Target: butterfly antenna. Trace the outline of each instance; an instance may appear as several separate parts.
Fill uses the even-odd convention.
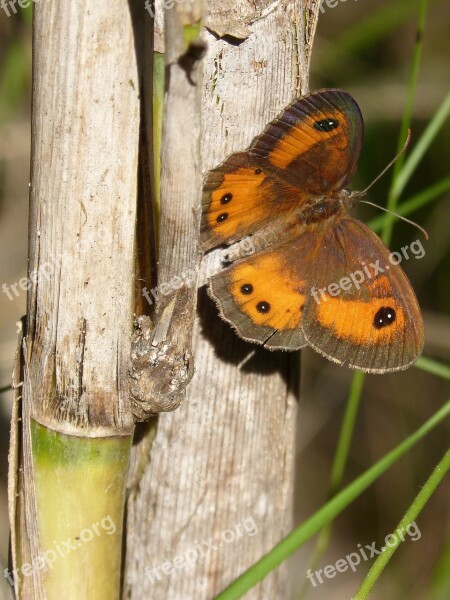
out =
[[[403,146],[397,154],[380,173],[364,190],[350,193],[352,198],[359,198],[366,195],[369,189],[386,173],[405,151],[409,144],[411,136],[411,130],[408,128],[407,137]],[[418,228],[424,235],[427,240],[429,239],[428,232],[415,222],[392,211],[367,200],[359,200],[359,201],[378,208],[383,211],[393,215],[402,220]]]
[[[409,144],[411,136],[411,131],[412,130],[408,129],[407,137],[405,142],[401,150],[397,154],[378,175],[364,190],[355,192],[353,193],[353,197],[357,197],[366,195],[368,191],[392,166],[406,150]]]
[[[415,222],[399,214],[392,211],[367,200],[360,200],[360,202],[365,203],[372,206],[377,208],[383,211],[393,215],[402,220],[414,226],[420,230],[424,235],[426,240],[430,239],[429,238],[428,234],[425,229]]]

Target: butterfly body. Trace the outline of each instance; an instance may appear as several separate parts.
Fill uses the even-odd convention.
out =
[[[406,368],[418,357],[423,344],[423,323],[414,293],[402,269],[390,262],[389,251],[369,228],[351,216],[350,210],[358,193],[346,189],[356,169],[363,138],[363,120],[357,104],[349,94],[340,90],[321,90],[295,101],[256,138],[247,151],[234,154],[207,175],[204,187],[201,240],[204,251],[250,237],[256,251],[250,256],[241,257],[210,281],[209,292],[218,305],[221,316],[235,328],[241,337],[271,349],[295,350],[309,345],[333,361],[370,372],[381,373]]]

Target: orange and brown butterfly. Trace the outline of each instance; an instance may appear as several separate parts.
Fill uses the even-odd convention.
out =
[[[294,101],[255,139],[246,151],[231,155],[219,166],[208,173],[204,186],[200,244],[205,252],[218,246],[233,244],[249,236],[255,251],[252,255],[239,258],[209,281],[209,293],[218,305],[221,316],[234,327],[241,337],[270,349],[294,350],[310,346],[334,362],[373,373],[383,373],[407,368],[419,357],[423,344],[423,321],[413,289],[400,266],[392,263],[389,251],[370,228],[348,214],[357,194],[346,189],[356,170],[363,137],[363,121],[359,107],[351,95],[339,89],[324,89],[312,93]]]

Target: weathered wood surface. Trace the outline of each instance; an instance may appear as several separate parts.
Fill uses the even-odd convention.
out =
[[[299,354],[270,353],[239,340],[228,325],[219,320],[216,309],[202,288],[199,292],[198,318],[195,323],[193,337],[195,374],[187,389],[185,402],[174,412],[159,414],[150,460],[145,459],[148,437],[135,448],[133,471],[141,475],[138,485],[133,485],[128,504],[128,537],[124,598],[210,599],[289,532],[292,522],[296,406]],[[306,91],[307,75],[299,72],[299,64],[308,65],[308,53],[298,53],[298,42],[304,40],[299,2],[258,2],[256,17],[254,3],[235,3],[211,1],[204,39],[208,48],[203,62],[202,141],[202,169],[205,173],[232,152],[244,149],[256,134],[295,96],[298,89]],[[267,599],[286,599],[288,595],[287,567],[283,565],[245,597]],[[241,37],[221,39],[211,32],[223,26],[223,20],[216,27],[212,21],[215,13],[227,14],[234,16],[238,12],[250,17],[227,25],[230,33]],[[169,127],[183,131],[190,107],[176,115]],[[179,98],[190,88],[187,79],[181,78],[172,92]],[[187,217],[180,202],[177,207],[181,221]],[[313,32],[315,20],[310,15],[306,28]],[[156,33],[155,46],[161,48],[161,36]],[[242,22],[250,34],[244,40]],[[163,160],[171,162],[171,156],[165,152]],[[184,145],[186,155],[194,150]],[[173,255],[183,250],[173,247]],[[176,164],[172,171],[176,177]],[[171,227],[173,222],[161,226]]]
[[[82,436],[130,435],[134,427],[129,396],[128,377],[133,308],[134,239],[139,127],[139,82],[133,25],[128,5],[118,0],[87,3],[42,2],[34,6],[33,43],[33,95],[29,243],[29,282],[26,326],[23,335],[20,376],[24,377],[13,425],[10,478],[10,505],[14,566],[19,569],[39,556],[41,550],[32,455],[30,427],[32,419],[59,432]],[[44,570],[36,568],[21,579],[21,598],[44,599]]]
[[[25,339],[30,353],[26,356],[31,382],[40,381],[40,386],[31,388],[25,381],[24,393],[32,406],[32,417],[54,428],[56,422],[69,434],[82,428],[117,431],[132,425],[128,388],[128,371],[132,317],[132,286],[130,278],[134,265],[133,253],[139,124],[139,85],[132,22],[127,6],[118,0],[112,3],[100,2],[93,7],[85,3],[44,3],[37,5],[34,23],[34,76],[30,218],[30,272],[39,275],[29,291],[27,308],[28,324]]]
[[[203,15],[201,0],[186,0],[183,4],[166,11],[167,52],[166,57],[166,88],[163,117],[163,145],[161,155],[161,222],[167,224],[161,228],[158,270],[156,312],[152,323],[147,318],[139,319],[139,328],[133,342],[131,390],[134,414],[140,421],[160,411],[175,410],[184,399],[186,386],[192,377],[194,364],[192,352],[192,330],[196,306],[198,271],[200,259],[197,243],[200,219],[199,197],[202,183],[200,157],[200,126],[202,74],[199,64],[203,49],[200,43],[186,41],[186,34],[199,30]],[[147,291],[147,299],[152,300]]]

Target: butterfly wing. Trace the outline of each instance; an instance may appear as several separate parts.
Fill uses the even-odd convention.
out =
[[[410,283],[400,266],[392,263],[389,251],[369,228],[359,221],[348,216],[339,215],[308,227],[294,240],[238,261],[211,279],[210,294],[219,306],[221,316],[232,325],[243,339],[261,344],[270,349],[294,350],[309,345],[334,362],[369,372],[380,373],[405,369],[417,359],[423,347],[423,323],[419,307]]]
[[[306,345],[306,340],[302,329],[303,313],[308,297],[312,270],[316,269],[315,256],[319,250],[313,230],[306,230],[294,242],[286,243],[235,262],[228,268],[211,278],[209,292],[218,305],[222,317],[233,326],[241,337],[249,341],[261,344],[270,349],[296,350]]]
[[[278,221],[296,208],[305,194],[293,187],[273,177],[252,161],[247,152],[232,154],[223,164],[208,173],[203,189],[201,228],[200,241],[204,252],[221,244],[230,244],[254,233],[274,220]]]
[[[269,124],[263,133],[254,140],[249,150],[250,157],[260,166],[277,177],[311,195],[319,196],[329,194],[346,186],[354,176],[359,158],[363,137],[363,120],[359,107],[350,94],[338,89],[324,89],[310,94],[295,101],[285,109],[279,117]]]
[[[222,164],[208,173],[203,190],[201,230],[201,244],[204,251],[225,243],[233,243],[273,223],[280,223],[290,215],[312,196],[329,194],[347,184],[355,172],[362,142],[363,121],[357,104],[349,94],[339,90],[322,90],[308,95],[294,102],[255,139],[247,152],[233,154]]]
[[[314,294],[312,289],[304,310],[302,327],[308,344],[331,360],[369,372],[380,373],[404,369],[411,365],[421,353],[424,341],[423,321],[413,289],[401,267],[397,263],[399,254],[391,254],[378,237],[363,223],[346,215],[332,218],[323,236],[317,263],[320,267],[314,277]]]

